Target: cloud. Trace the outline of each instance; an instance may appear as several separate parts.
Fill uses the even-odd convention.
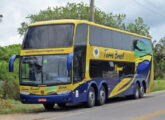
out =
[[[150,28],[152,29],[150,30],[152,37],[153,35],[153,40],[157,40],[158,42],[161,38],[165,37],[165,31],[164,33],[165,27],[165,23],[160,25],[158,25]]]
[[[16,36],[13,35],[11,36],[10,36],[4,41],[0,41],[0,45],[2,46],[6,46],[12,44],[21,44],[22,42],[23,37],[18,36],[20,35],[14,35]]]

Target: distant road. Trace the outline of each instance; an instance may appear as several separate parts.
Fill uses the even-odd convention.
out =
[[[93,108],[86,108],[81,105],[71,106],[70,106],[63,110],[57,109],[53,111],[49,112],[38,112],[36,113],[24,114],[8,115],[0,116],[0,120],[49,120],[165,120],[165,91],[160,91],[162,92],[151,93],[147,95],[142,99],[135,100],[123,98],[117,99],[110,99],[105,105],[101,106],[97,106]]]

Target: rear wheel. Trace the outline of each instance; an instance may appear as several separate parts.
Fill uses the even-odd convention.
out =
[[[135,90],[135,94],[133,96],[134,99],[138,99],[140,96],[140,88],[138,83],[136,83]]]
[[[103,85],[100,90],[99,99],[97,102],[98,105],[102,105],[105,104],[106,98],[106,94],[105,87]]]
[[[95,93],[95,89],[92,87],[90,87],[88,95],[87,107],[91,108],[92,107],[95,105],[96,97]]]
[[[142,86],[140,88],[140,92],[139,97],[142,98],[144,97],[145,88],[143,83]]]
[[[45,109],[45,110],[50,111],[54,109],[54,104],[43,104],[43,105]]]

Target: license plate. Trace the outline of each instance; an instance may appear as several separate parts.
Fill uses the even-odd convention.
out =
[[[47,99],[45,98],[40,98],[39,97],[38,102],[47,102]]]

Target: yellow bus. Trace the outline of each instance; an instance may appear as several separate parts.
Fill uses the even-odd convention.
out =
[[[148,92],[152,89],[153,83],[153,59],[152,46],[150,38],[133,33],[97,24],[83,20],[55,20],[53,21],[47,21],[34,23],[29,26],[24,38],[22,48],[20,55],[15,55],[11,57],[9,64],[9,71],[13,73],[13,66],[16,58],[20,58],[20,70],[19,74],[20,82],[20,98],[22,103],[29,104],[43,104],[46,110],[50,110],[53,109],[54,104],[58,104],[60,107],[64,107],[68,103],[77,103],[84,102],[88,107],[92,107],[95,105],[103,105],[108,98],[124,96],[131,96],[136,99],[143,97],[144,93]]]

